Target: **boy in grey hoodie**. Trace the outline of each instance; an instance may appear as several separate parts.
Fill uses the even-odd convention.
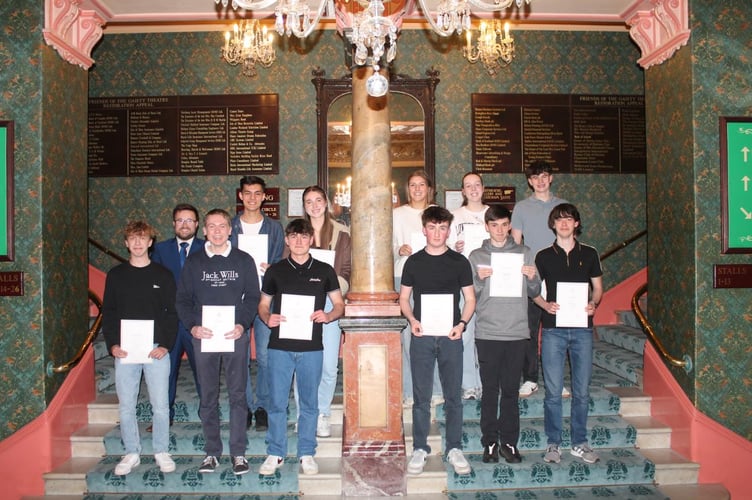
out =
[[[484,447],[483,462],[498,462],[500,453],[508,463],[519,463],[522,459],[517,446],[519,435],[518,387],[522,372],[525,349],[530,337],[528,326],[528,296],[532,299],[540,295],[541,283],[534,264],[534,256],[528,247],[516,243],[510,235],[511,223],[511,212],[506,208],[495,204],[486,211],[484,220],[491,239],[485,240],[480,248],[473,251],[469,256],[474,272],[474,287],[477,299],[475,340],[477,348],[482,387],[481,410],[481,440]],[[519,256],[493,262],[492,254],[515,254]],[[493,274],[497,274],[496,280],[504,280],[506,286],[499,286],[490,279]]]

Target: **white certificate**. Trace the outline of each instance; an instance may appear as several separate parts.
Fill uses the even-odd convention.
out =
[[[452,294],[421,294],[421,317],[420,321],[424,335],[429,336],[449,336],[453,326],[454,316],[454,311],[453,302],[454,298]]]
[[[326,263],[333,267],[334,267],[334,264],[336,253],[334,250],[320,249],[310,248],[309,251],[312,257],[315,259]]]
[[[258,268],[258,273],[260,277],[263,273],[261,266],[262,263],[269,263],[268,258],[268,234],[238,234],[238,245],[239,249],[244,251],[252,256]]]
[[[556,327],[584,328],[588,328],[588,315],[586,309],[588,303],[589,283],[558,282],[556,291],[557,295],[556,302],[560,307],[556,314]]]
[[[126,364],[147,364],[152,363],[152,358],[149,357],[149,353],[154,349],[154,320],[132,320],[122,319],[120,323],[120,346],[128,355],[124,358],[119,358],[121,363]]]
[[[462,227],[462,232],[461,239],[464,241],[464,245],[462,254],[467,258],[473,250],[481,247],[484,240],[489,238],[489,233],[485,230],[485,226],[481,224],[464,224]]]
[[[491,297],[522,297],[522,292],[523,280],[522,267],[524,263],[524,255],[517,253],[491,253],[491,265],[494,273],[490,276],[489,291]]]
[[[426,238],[422,231],[421,231],[411,233],[410,238],[410,245],[412,250],[412,254],[414,254],[421,250],[425,249],[426,243]]]
[[[285,317],[285,321],[280,322],[279,329],[279,338],[284,339],[305,340],[309,341],[312,340],[313,330],[313,322],[310,317],[313,314],[315,305],[315,296],[291,294],[281,294],[280,314]]]
[[[235,306],[214,306],[204,305],[202,308],[202,326],[212,331],[212,337],[208,339],[201,339],[201,352],[234,352],[235,340],[226,338],[225,334],[231,331],[235,328]]]

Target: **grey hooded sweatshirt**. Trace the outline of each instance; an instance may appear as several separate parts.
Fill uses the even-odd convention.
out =
[[[535,255],[525,245],[518,245],[510,235],[507,239],[503,247],[494,247],[489,239],[485,239],[481,247],[471,252],[469,259],[473,269],[474,287],[477,301],[475,310],[476,318],[475,338],[485,340],[509,341],[526,339],[530,338],[527,315],[528,305],[528,297],[533,298],[540,295],[541,285],[540,278],[537,273],[534,279],[530,280],[524,275],[520,297],[489,297],[490,279],[481,280],[477,273],[478,265],[491,266],[491,253],[524,253],[524,265],[534,266]]]

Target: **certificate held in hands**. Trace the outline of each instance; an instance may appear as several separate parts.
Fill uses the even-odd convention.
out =
[[[560,307],[556,314],[556,327],[584,328],[588,328],[588,315],[586,309],[588,301],[589,284],[580,282],[558,282],[556,300]]]
[[[204,305],[202,308],[202,327],[212,330],[212,337],[208,339],[201,339],[201,352],[234,352],[235,340],[226,338],[225,334],[231,331],[235,328],[235,306],[212,306]]]
[[[154,320],[130,320],[122,319],[120,325],[120,346],[128,355],[124,358],[119,358],[121,363],[126,364],[151,364],[153,359],[149,357],[149,353],[153,350],[154,340]]]
[[[424,336],[449,336],[453,326],[454,314],[453,302],[454,298],[452,294],[421,294],[421,317],[420,321]]]

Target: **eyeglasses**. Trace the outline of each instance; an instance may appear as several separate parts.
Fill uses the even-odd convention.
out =
[[[177,224],[192,224],[198,222],[194,219],[188,218],[184,219],[176,219],[173,221]]]

